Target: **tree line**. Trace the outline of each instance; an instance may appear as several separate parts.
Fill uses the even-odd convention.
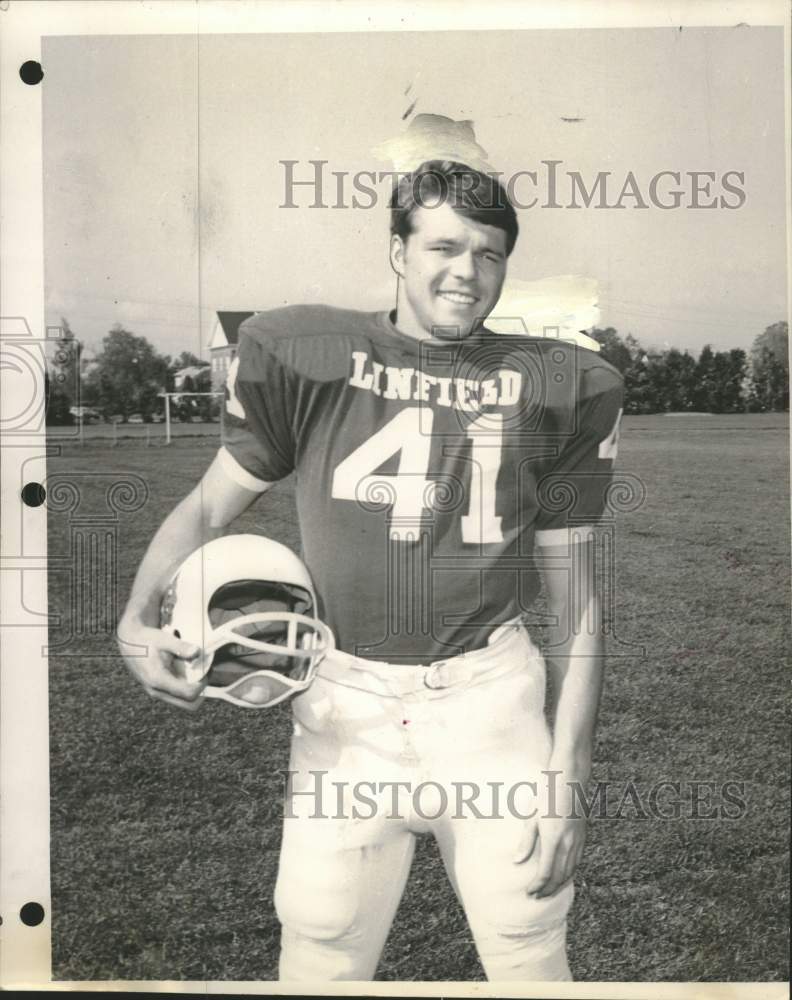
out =
[[[725,351],[715,351],[707,344],[697,357],[674,347],[661,351],[646,350],[630,333],[623,339],[614,328],[596,329],[589,334],[601,345],[600,354],[623,374],[625,382],[625,413],[637,414],[680,412],[724,413],[786,411],[789,406],[788,322],[776,322],[755,337],[749,352],[738,348]]]
[[[662,351],[646,350],[631,333],[623,337],[614,328],[594,329],[590,334],[600,345],[602,356],[623,374],[625,382],[625,412],[633,414],[676,412],[738,413],[789,410],[788,324],[780,321],[769,326],[755,338],[750,350],[715,351],[707,344],[697,357],[673,347]],[[47,371],[47,423],[72,423],[71,408],[78,404],[95,408],[107,419],[139,413],[146,419],[164,408],[160,393],[174,390],[176,373],[183,368],[207,364],[187,350],[174,359],[159,353],[148,340],[117,325],[106,335],[95,361],[83,375],[81,362],[83,347],[65,318],[61,320],[62,335]],[[211,418],[219,408],[216,401],[208,397],[176,404],[175,416]],[[210,368],[206,367],[188,384],[180,386],[186,392],[211,390]]]

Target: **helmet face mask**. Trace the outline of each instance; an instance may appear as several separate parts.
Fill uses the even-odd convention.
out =
[[[316,617],[316,597],[306,568],[293,552],[273,540],[253,535],[235,535],[213,540],[187,558],[172,579],[161,604],[161,627],[199,646],[202,651],[194,661],[176,661],[186,680],[204,682],[202,697],[218,698],[244,707],[263,708],[277,704],[308,687],[322,658],[335,643],[330,629]]]
[[[304,648],[297,641],[296,629],[301,629],[304,636],[306,625],[299,619],[312,609],[311,595],[303,589],[269,581],[241,580],[232,582],[220,588],[210,599],[208,610],[209,621],[218,637],[229,632],[224,626],[230,626],[231,634],[227,643],[216,648],[210,672],[216,679],[222,675],[224,666],[236,663],[249,670],[267,668],[289,672],[296,666],[289,653],[281,652],[279,648],[263,650],[248,644],[250,640],[288,649]]]

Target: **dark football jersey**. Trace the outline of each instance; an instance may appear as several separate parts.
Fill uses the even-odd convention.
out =
[[[400,333],[387,313],[365,313],[318,306],[298,306],[254,315],[241,326],[238,353],[227,378],[221,457],[229,474],[252,490],[297,472],[296,494],[304,557],[319,595],[321,616],[334,631],[339,648],[358,656],[394,662],[426,663],[485,645],[493,627],[530,609],[541,585],[532,556],[535,545],[566,541],[570,526],[594,523],[605,509],[624,391],[620,374],[595,353],[558,340],[498,335],[483,331],[460,342],[418,341]]]

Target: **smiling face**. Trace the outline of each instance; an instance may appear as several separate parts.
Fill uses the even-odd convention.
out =
[[[447,202],[434,208],[416,207],[412,217],[412,232],[404,239],[395,233],[392,237],[390,251],[391,265],[400,278],[397,300],[397,324],[400,331],[416,338],[462,339],[470,335],[486,318],[497,303],[506,273],[507,259],[507,236],[502,229],[478,223],[459,214]]]

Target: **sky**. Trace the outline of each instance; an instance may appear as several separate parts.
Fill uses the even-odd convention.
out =
[[[534,170],[538,184],[523,175],[513,190],[525,204],[537,193],[540,204],[519,211],[521,234],[508,267],[515,288],[536,280],[575,274],[597,282],[601,325],[634,335],[647,347],[745,349],[766,326],[787,316],[782,28],[736,27],[320,34],[75,36],[43,38],[45,288],[47,325],[66,317],[79,338],[96,347],[115,322],[146,337],[165,353],[205,353],[216,310],[263,310],[288,303],[317,302],[362,309],[391,308],[396,288],[388,262],[387,179],[354,209],[352,174],[393,168],[376,149],[402,133],[414,114],[431,113],[473,122],[477,141],[504,178]],[[605,207],[571,207],[569,171],[592,187],[600,171],[610,171]],[[284,160],[296,161],[294,179],[313,178],[312,160],[324,160],[324,207],[311,208],[312,188],[296,188],[289,208]],[[650,181],[663,170],[681,173],[681,207],[665,210],[651,202]],[[690,171],[716,174],[698,202],[723,199],[740,207],[694,208]],[[559,207],[546,207],[548,161],[557,160]],[[637,196],[618,198],[630,171],[646,208],[636,208]],[[658,200],[667,199],[675,184],[666,176],[657,181]],[[338,209],[334,171],[346,173]]]

